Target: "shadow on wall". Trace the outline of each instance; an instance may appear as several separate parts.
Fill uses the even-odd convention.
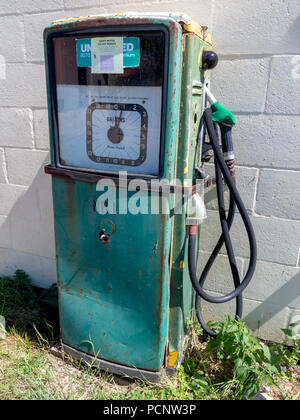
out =
[[[2,276],[7,275],[12,275],[16,269],[22,269],[30,275],[34,284],[43,287],[47,287],[56,281],[55,242],[54,238],[53,209],[51,183],[51,176],[44,174],[44,165],[50,162],[48,156],[39,169],[29,187],[22,187],[9,184],[2,184],[2,188],[6,188],[8,196],[11,195],[10,199],[17,196],[10,208],[8,208],[6,217],[0,228],[0,272]]]
[[[261,327],[262,326],[272,319],[272,318],[282,310],[288,307],[293,308],[293,301],[299,296],[300,274],[300,270],[295,276],[291,278],[288,282],[278,289],[254,309],[245,316],[244,320],[251,328],[256,329],[257,327],[257,321]],[[297,321],[289,316],[288,323]],[[300,312],[299,317],[300,319]]]
[[[295,40],[297,44],[299,41],[300,29],[299,31],[300,25],[300,15],[298,15],[293,22],[293,23],[289,28],[289,29],[286,33],[286,39],[293,45],[295,42]],[[295,52],[294,50],[293,52]]]
[[[274,292],[270,291],[270,295],[265,298],[260,297],[258,291],[258,296],[253,298],[247,295],[247,288],[243,296],[243,311],[244,315],[242,319],[254,332],[258,336],[270,341],[282,341],[285,336],[281,329],[286,328],[289,324],[300,320],[300,312],[298,309],[297,299],[299,296],[300,270],[298,273],[285,282],[281,287],[277,288]],[[219,321],[224,320],[225,314],[229,314],[234,318],[235,310],[235,300],[222,304],[212,304],[202,301],[201,308],[202,306],[205,321],[215,320]],[[264,282],[264,278],[260,276],[253,279],[254,283]],[[221,295],[211,290],[206,290],[213,295]],[[255,300],[261,298],[261,301]],[[228,281],[230,284],[230,277]],[[251,294],[253,295],[253,289]]]

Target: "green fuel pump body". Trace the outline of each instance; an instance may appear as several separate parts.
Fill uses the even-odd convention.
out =
[[[55,22],[44,31],[51,156],[51,164],[44,169],[52,178],[61,336],[64,350],[75,357],[97,363],[103,370],[156,381],[165,369],[176,369],[180,365],[188,342],[189,330],[188,321],[193,314],[194,296],[187,267],[188,243],[185,212],[175,215],[173,211],[152,213],[150,207],[150,194],[162,202],[165,195],[152,186],[163,178],[168,186],[173,186],[176,178],[184,185],[188,179],[195,183],[196,167],[200,165],[201,147],[197,142],[203,104],[203,82],[209,79],[210,70],[202,65],[202,52],[211,50],[211,38],[206,29],[184,15],[161,14],[156,15],[120,14],[71,19]],[[148,208],[135,214],[126,211],[137,190],[129,187],[132,179],[144,180],[147,187],[140,193],[147,197]],[[115,208],[107,214],[99,212],[99,200],[102,183],[108,180],[115,182]],[[171,193],[168,200],[171,205],[175,195]],[[123,63],[119,55],[123,48]],[[120,179],[120,172],[128,174]]]

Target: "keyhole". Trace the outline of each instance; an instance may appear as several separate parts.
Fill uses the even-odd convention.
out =
[[[107,245],[110,241],[110,234],[106,234],[104,230],[101,230],[99,233],[99,240],[105,245]]]

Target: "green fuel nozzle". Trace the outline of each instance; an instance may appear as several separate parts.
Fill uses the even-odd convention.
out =
[[[234,114],[230,111],[218,101],[215,102],[211,104],[212,112],[212,120],[217,123],[222,124],[224,124],[230,126],[234,126],[236,122],[235,119]]]
[[[208,99],[211,104],[212,114],[212,118],[213,122],[219,124],[221,133],[222,148],[224,157],[226,161],[234,159],[234,154],[231,131],[236,122],[235,119],[234,114],[230,111],[218,101],[216,99],[206,86],[205,91]]]
[[[232,128],[235,124],[235,119],[234,114],[230,111],[218,101],[216,99],[210,91],[206,85],[205,90],[208,100],[211,104],[212,116],[212,121],[219,125],[221,133],[221,138],[222,148],[224,159],[231,175],[235,183],[236,181],[235,172],[234,155],[234,151],[232,139]]]

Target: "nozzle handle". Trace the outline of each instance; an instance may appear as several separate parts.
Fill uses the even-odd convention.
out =
[[[231,129],[232,131],[232,126],[223,124],[219,124],[221,132],[221,138],[222,148],[225,161],[226,160],[230,160],[234,159],[234,152],[232,140],[232,136]]]

